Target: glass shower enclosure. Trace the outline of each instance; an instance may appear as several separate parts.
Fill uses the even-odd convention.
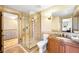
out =
[[[30,15],[25,15],[21,18],[20,23],[20,35],[21,33],[20,38],[20,43],[26,50],[30,49],[29,50],[37,45],[37,43],[40,39],[41,33],[41,23],[40,16],[41,18],[40,13],[37,13],[37,14],[29,16]]]

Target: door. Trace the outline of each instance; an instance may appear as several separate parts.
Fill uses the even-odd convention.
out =
[[[4,52],[3,51],[3,50],[2,47],[3,49],[2,44],[2,12],[0,12],[0,53]]]
[[[4,45],[3,44],[4,50],[4,52],[7,52],[7,48],[8,49],[13,46],[16,46],[18,43],[18,16],[14,14],[6,12],[2,12],[2,16],[3,14],[2,19],[2,36],[3,34],[2,38]]]

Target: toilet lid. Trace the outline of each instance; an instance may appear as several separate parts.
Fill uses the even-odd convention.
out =
[[[37,43],[39,46],[42,46],[46,44],[46,42],[45,41],[41,41]]]

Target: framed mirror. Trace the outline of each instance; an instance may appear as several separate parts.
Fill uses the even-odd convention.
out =
[[[63,17],[62,22],[62,32],[72,32],[72,18],[66,18],[64,19]]]
[[[78,16],[74,17],[73,15],[72,27],[72,32],[75,33],[79,33],[79,17]]]

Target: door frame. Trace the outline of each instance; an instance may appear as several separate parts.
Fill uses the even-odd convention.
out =
[[[0,53],[3,53],[3,46],[2,35],[2,12],[0,10]]]
[[[20,35],[19,31],[20,33],[20,22],[21,16],[20,18],[21,12],[19,12],[13,9],[4,7],[2,6],[0,6],[1,7],[3,8],[0,10],[0,12],[4,13],[2,12],[4,12],[16,15],[18,16],[18,21],[17,19],[18,25],[18,35],[17,33],[18,42],[19,44]],[[2,42],[2,51],[1,51],[3,54],[4,50],[4,40],[2,38],[2,34],[1,34],[1,38],[0,38]],[[2,32],[3,21],[2,23],[2,21],[3,17],[2,16],[0,22],[1,20],[1,32]],[[7,9],[8,9],[8,10],[7,11]],[[12,11],[13,11],[13,12],[12,13]]]

